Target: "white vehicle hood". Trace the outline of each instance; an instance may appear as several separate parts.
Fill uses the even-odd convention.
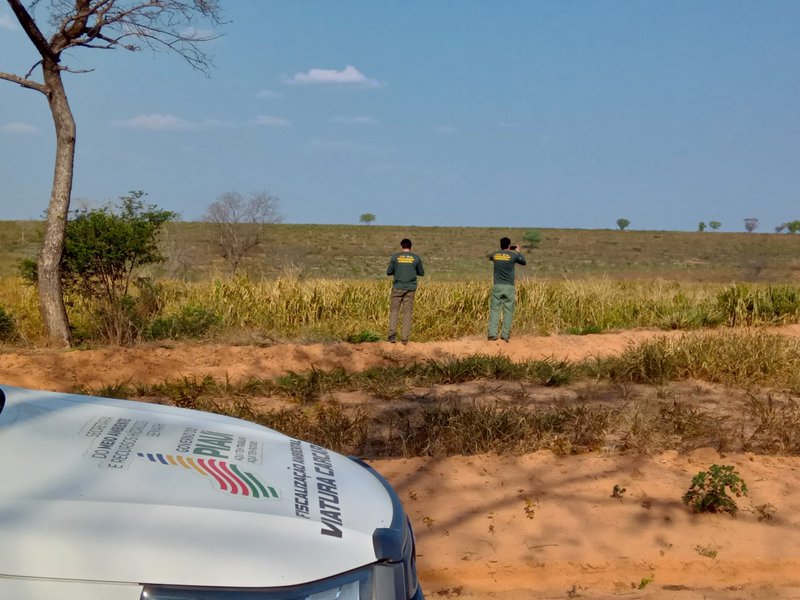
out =
[[[7,398],[0,419],[0,576],[203,586],[268,587],[294,585],[316,580],[375,562],[373,530],[390,526],[393,516],[392,501],[383,484],[362,466],[338,454],[251,423],[211,414],[143,403],[3,387]]]

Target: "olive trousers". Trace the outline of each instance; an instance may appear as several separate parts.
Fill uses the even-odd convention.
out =
[[[496,338],[498,334],[498,329],[501,313],[502,311],[502,322],[501,337],[505,340],[509,340],[515,305],[515,285],[494,284],[492,288],[490,299],[490,314],[488,332],[488,338]]]
[[[396,341],[396,329],[399,316],[402,310],[401,341],[408,341],[411,329],[415,290],[393,288],[391,292],[390,301],[390,309],[388,341]]]

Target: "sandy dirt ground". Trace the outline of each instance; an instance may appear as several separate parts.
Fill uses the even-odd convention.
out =
[[[593,455],[559,456],[546,452],[517,456],[481,456],[379,460],[371,461],[397,489],[414,523],[418,541],[418,569],[427,597],[512,600],[553,598],[800,599],[800,457],[769,457],[745,454],[720,455],[713,449],[701,449],[688,454],[670,452],[654,456]],[[630,331],[590,336],[518,337],[507,344],[476,339],[408,345],[370,344],[279,344],[262,347],[183,344],[71,351],[37,350],[0,353],[0,383],[42,389],[69,391],[80,385],[92,388],[120,383],[155,383],[187,377],[212,376],[220,380],[236,381],[339,366],[355,371],[375,365],[483,353],[505,353],[517,360],[551,357],[575,360],[621,352],[630,344],[669,333]],[[693,475],[715,463],[733,465],[749,486],[749,497],[738,499],[739,513],[736,519],[726,514],[694,514],[680,501]],[[800,326],[772,330],[800,338]]]

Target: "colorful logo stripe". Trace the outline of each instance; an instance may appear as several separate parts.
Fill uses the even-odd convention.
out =
[[[280,493],[278,489],[272,486],[264,485],[254,474],[242,471],[237,465],[223,460],[201,458],[197,459],[185,456],[156,453],[143,453],[139,452],[138,456],[156,464],[179,467],[209,478],[215,483],[215,488],[233,495],[266,499],[280,499]]]

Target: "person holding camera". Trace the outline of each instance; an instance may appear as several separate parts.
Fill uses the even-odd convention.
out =
[[[507,236],[500,239],[500,250],[491,252],[487,256],[493,263],[494,274],[490,300],[490,314],[488,330],[488,340],[492,341],[497,340],[500,315],[502,310],[502,328],[499,336],[508,343],[512,323],[515,305],[515,268],[517,264],[526,265],[525,257],[518,251],[518,245],[511,245],[511,241]]]
[[[396,328],[399,315],[402,309],[401,343],[407,344],[411,329],[414,297],[417,286],[417,276],[424,276],[424,270],[421,258],[411,251],[412,244],[409,239],[405,238],[400,243],[401,251],[392,255],[386,272],[387,276],[393,276],[393,285],[390,298],[390,312],[388,338],[389,343],[396,343]]]

